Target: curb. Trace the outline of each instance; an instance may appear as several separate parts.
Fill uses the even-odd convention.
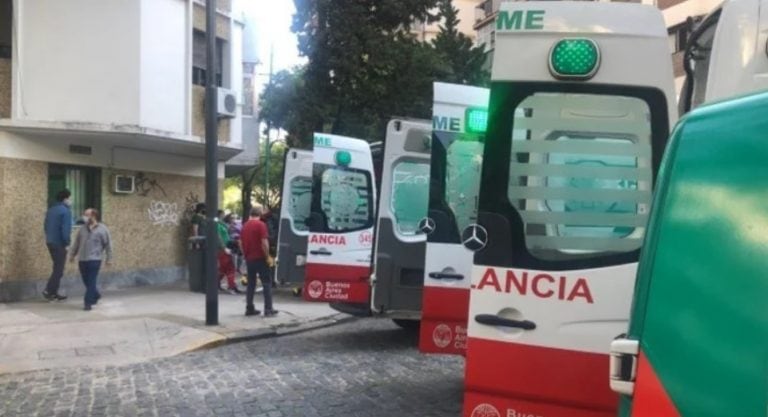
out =
[[[302,322],[277,325],[272,327],[253,330],[247,330],[236,332],[226,335],[222,335],[222,339],[209,342],[196,347],[185,352],[194,352],[213,349],[219,347],[244,342],[293,335],[330,327],[354,321],[360,318],[342,313],[338,313],[331,316]]]

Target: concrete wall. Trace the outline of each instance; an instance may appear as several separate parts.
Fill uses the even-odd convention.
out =
[[[187,61],[187,44],[189,36],[188,30],[187,5],[184,0],[141,0],[140,57],[140,125],[170,132],[187,132],[188,113],[186,107],[189,93],[190,77],[190,67]]]
[[[65,2],[42,0],[16,1],[18,72],[24,75],[17,82],[14,112],[17,118],[51,121],[87,121],[99,123],[139,124],[139,51],[140,9],[137,1],[69,0]]]
[[[12,67],[11,60],[0,58],[0,119],[5,118],[10,118],[11,114],[11,96],[12,90],[11,71]]]
[[[174,281],[182,278],[185,262],[185,243],[189,228],[186,213],[189,207],[204,196],[203,178],[153,173],[144,173],[163,188],[156,187],[147,195],[117,195],[110,192],[113,175],[122,171],[102,169],[102,212],[104,221],[112,231],[115,253],[115,266],[104,271],[104,282],[112,281],[112,286],[125,286]],[[41,227],[47,204],[48,163],[0,158],[0,211],[5,214],[0,217],[0,301],[23,298],[33,295],[44,283],[50,272],[50,264]],[[76,265],[68,264],[65,276],[69,277],[64,288],[72,287],[77,293],[78,283]]]

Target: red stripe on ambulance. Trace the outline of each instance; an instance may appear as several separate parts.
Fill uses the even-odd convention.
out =
[[[474,338],[469,338],[466,362],[474,364],[467,367],[465,376],[466,392],[463,417],[476,417],[484,414],[472,413],[476,410],[497,410],[500,417],[615,417],[619,396],[610,390],[608,378],[609,362],[607,354],[600,354],[511,343]]]
[[[306,277],[303,292],[305,301],[314,301],[343,302],[352,303],[368,303],[370,293],[370,285],[368,281],[370,273],[369,267],[307,263],[306,268]]]
[[[424,296],[423,313],[420,327],[419,348],[422,353],[464,354],[466,350],[467,338],[467,313],[469,309],[469,298],[470,294],[468,289],[462,288],[430,287],[428,286],[424,288]]]
[[[589,281],[585,278],[571,278],[567,276],[557,276],[541,272],[530,273],[526,271],[508,269],[501,281],[495,268],[487,268],[479,284],[471,286],[473,289],[482,290],[486,288],[490,288],[497,292],[514,293],[523,296],[533,296],[545,299],[555,298],[559,300],[573,302],[584,302],[592,305],[594,301],[589,285]]]

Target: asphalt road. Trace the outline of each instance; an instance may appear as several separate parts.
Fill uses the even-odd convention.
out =
[[[463,368],[463,358],[421,355],[416,349],[417,335],[400,329],[384,319],[364,319],[297,335],[240,343],[131,366],[98,368],[79,368],[0,376],[0,417],[25,416],[201,416],[312,417],[316,416],[383,417],[407,416],[430,417],[459,416],[461,411]]]

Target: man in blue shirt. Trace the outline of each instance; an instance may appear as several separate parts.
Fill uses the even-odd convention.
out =
[[[50,301],[58,301],[65,300],[67,297],[58,293],[66,262],[67,252],[67,248],[70,244],[72,227],[71,196],[70,190],[61,190],[57,195],[57,203],[47,210],[44,226],[47,246],[53,263],[53,270],[43,294],[44,298]]]

